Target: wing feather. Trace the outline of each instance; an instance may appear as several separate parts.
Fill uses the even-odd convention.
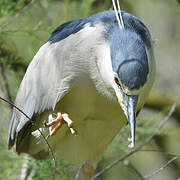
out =
[[[23,111],[28,117],[32,119],[35,114],[40,114],[46,111],[54,109],[56,104],[60,99],[68,90],[68,86],[64,83],[62,78],[63,74],[63,65],[60,59],[55,55],[55,51],[53,51],[50,44],[46,43],[47,44],[43,45],[33,59],[29,66],[22,81],[16,97],[15,105]],[[9,130],[8,145],[10,149],[13,145],[18,134],[26,124],[31,121],[15,108],[14,107],[13,111],[11,122]]]

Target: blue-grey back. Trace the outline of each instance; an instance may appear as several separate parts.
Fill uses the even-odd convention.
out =
[[[113,28],[113,27],[117,25],[117,20],[115,14],[116,13],[112,10],[108,10],[110,11],[106,11],[95,14],[94,15],[83,18],[81,18],[67,22],[61,25],[54,30],[48,40],[49,42],[54,43],[62,40],[66,38],[70,35],[76,33],[82,29],[83,29],[84,25],[88,23],[90,23],[92,27],[93,26],[97,23],[103,23],[106,28],[105,35],[106,36],[108,36],[108,34]],[[148,48],[151,44],[150,39],[149,41],[150,36],[149,32],[145,25],[136,17],[131,14],[124,11],[122,11],[122,15],[124,20],[125,29],[130,29],[134,31],[138,34],[139,34],[142,39],[147,46]]]
[[[111,52],[112,69],[120,75],[121,75],[121,81],[130,89],[137,89],[144,85],[146,81],[147,76],[149,72],[148,65],[148,61],[146,52],[146,48],[148,49],[152,48],[151,45],[151,37],[149,32],[146,26],[136,17],[129,13],[122,11],[122,15],[124,22],[125,29],[119,28],[115,14],[114,10],[109,10],[92,15],[84,18],[80,18],[63,24],[56,28],[52,33],[48,41],[51,43],[55,43],[60,41],[66,38],[71,35],[76,33],[82,30],[88,22],[92,27],[99,23],[103,24],[104,28],[104,33],[103,35],[105,39],[110,46]],[[133,59],[137,60],[136,63],[126,63],[126,68],[120,68],[124,62],[128,60],[128,61]],[[143,77],[139,79],[135,77]],[[124,77],[123,74],[127,74]],[[96,41],[96,39],[93,40]]]

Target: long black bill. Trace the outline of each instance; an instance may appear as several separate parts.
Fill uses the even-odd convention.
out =
[[[138,99],[138,96],[132,95],[128,95],[124,94],[125,110],[126,115],[128,119],[128,121],[130,125],[131,134],[131,138],[127,139],[132,143],[128,145],[130,146],[128,147],[133,148],[135,145],[135,136],[136,120],[136,107]]]

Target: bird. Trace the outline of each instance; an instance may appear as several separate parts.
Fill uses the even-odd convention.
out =
[[[124,125],[130,124],[130,143],[129,147],[135,147],[135,134],[136,118],[145,103],[154,81],[156,68],[151,35],[145,24],[137,17],[125,11],[106,10],[92,15],[67,22],[57,27],[51,34],[48,40],[40,48],[29,65],[21,83],[15,101],[15,105],[25,113],[29,118],[25,116],[14,107],[9,129],[8,142],[8,146],[10,150],[15,144],[18,155],[25,152],[36,159],[46,159],[52,157],[45,140],[44,136],[52,148],[56,156],[66,159],[70,162],[77,163],[83,165],[88,173],[88,177],[92,177],[92,173],[98,161],[108,146]],[[121,21],[122,28],[117,20]],[[43,132],[43,137],[39,131]],[[123,20],[119,19],[120,15]]]

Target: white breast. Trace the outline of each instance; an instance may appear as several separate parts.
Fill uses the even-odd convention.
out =
[[[70,118],[74,121],[74,126],[77,130],[78,134],[77,136],[73,136],[70,132],[66,124],[61,128],[55,136],[49,138],[48,141],[52,147],[55,153],[59,157],[61,157],[73,162],[83,162],[87,160],[97,161],[110,143],[120,130],[126,123],[126,119],[118,102],[110,99],[103,95],[98,93],[94,85],[90,79],[86,77],[77,80],[74,86],[69,93],[65,95],[57,105],[56,107],[56,111],[62,111],[68,113]],[[34,154],[44,149],[48,150],[47,146],[41,136],[37,137],[38,136],[30,138],[30,144],[31,154]],[[50,133],[48,129],[40,128],[46,136]]]
[[[67,129],[64,125],[63,129],[59,130],[58,134],[50,139],[49,141],[55,151],[56,154],[67,159],[75,161],[93,160],[97,160],[102,154],[114,137],[118,133],[121,128],[126,122],[125,118],[121,109],[119,105],[116,101],[111,101],[104,96],[98,93],[93,85],[90,80],[86,79],[85,78],[85,82],[81,81],[81,84],[77,83],[75,87],[64,97],[58,105],[57,108],[62,111],[68,113],[70,117],[74,122],[74,126],[77,130],[78,134],[76,137],[71,134],[68,128]]]

